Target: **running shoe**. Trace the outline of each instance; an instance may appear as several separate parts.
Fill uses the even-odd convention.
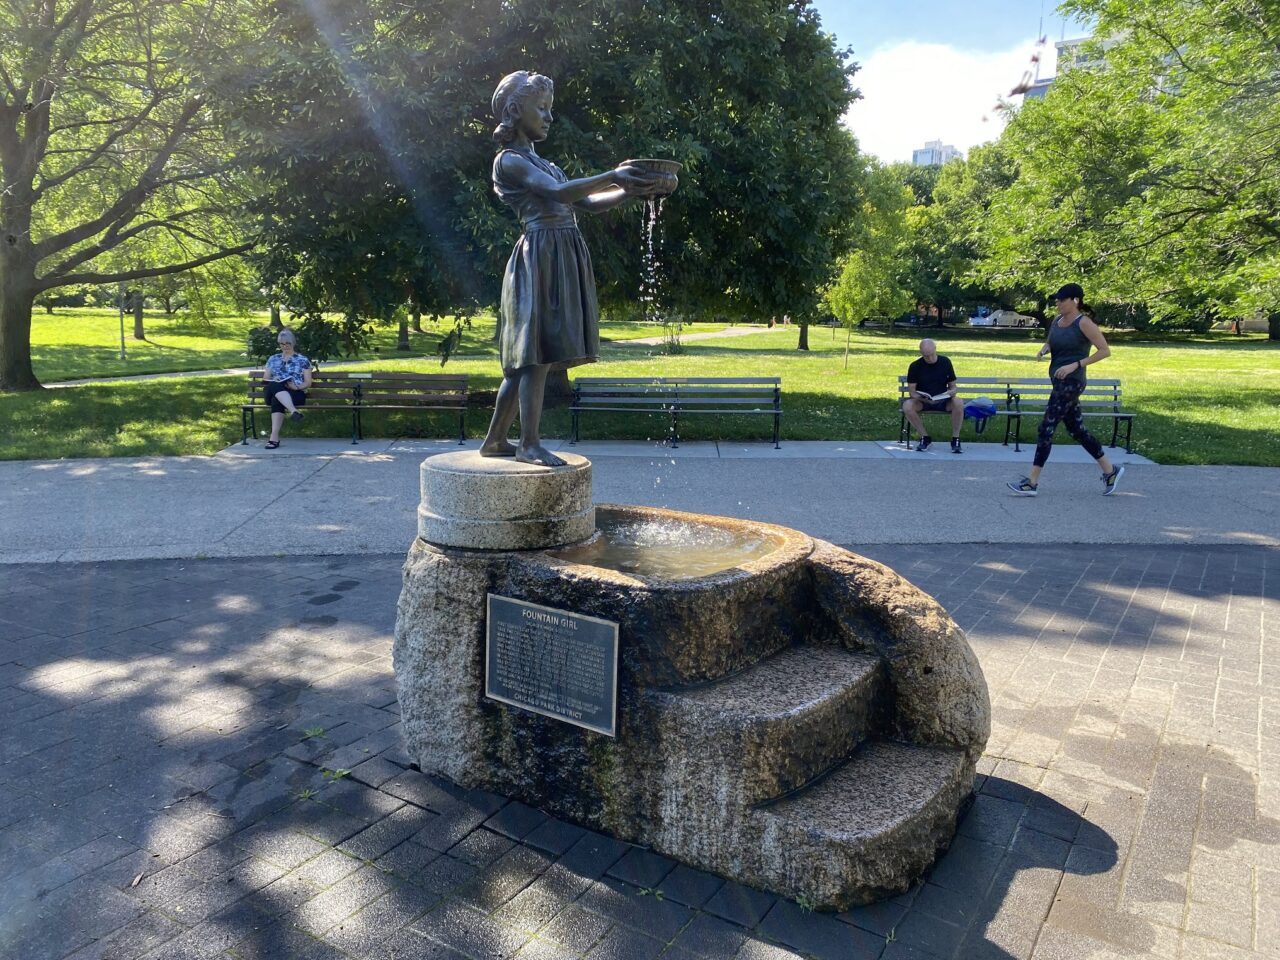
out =
[[[920,452],[926,451],[931,446],[932,442],[931,438],[928,436],[923,436],[917,445],[916,450]]]
[[[1102,478],[1104,485],[1103,495],[1111,495],[1115,492],[1119,482],[1124,473],[1124,467],[1118,464],[1112,472],[1103,476]]]
[[[960,439],[952,439],[951,444],[951,452],[954,454],[962,454],[962,449]]]
[[[1009,482],[1006,484],[1010,491],[1018,496],[1033,497],[1038,495],[1038,486],[1032,483],[1029,478],[1024,477],[1018,482]]]

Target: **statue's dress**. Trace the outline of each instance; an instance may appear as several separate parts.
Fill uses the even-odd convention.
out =
[[[591,258],[570,205],[536,195],[504,175],[503,157],[516,152],[561,183],[567,181],[566,175],[555,165],[527,150],[504,149],[495,157],[492,176],[495,191],[519,216],[523,229],[506,267],[503,280],[500,319],[500,357],[504,374],[532,365],[545,364],[558,370],[597,360],[599,340],[599,314]]]

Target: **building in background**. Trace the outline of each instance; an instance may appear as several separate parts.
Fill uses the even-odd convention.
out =
[[[1035,99],[1042,99],[1046,94],[1049,88],[1052,84],[1055,78],[1051,77],[1044,79],[1037,79],[1023,92],[1024,100]]]
[[[953,159],[957,159],[962,156],[961,152],[952,145],[945,145],[939,140],[927,141],[924,147],[913,151],[912,164],[916,166],[940,166]]]
[[[1038,78],[1038,65],[1036,78],[1023,89],[1015,90],[1015,93],[1021,92],[1025,99],[1042,99],[1050,87],[1058,77],[1077,69],[1097,69],[1105,67],[1105,51],[1116,44],[1117,39],[1110,39],[1102,42],[1100,51],[1097,47],[1090,48],[1086,46],[1094,38],[1090,37],[1081,37],[1056,42],[1056,75],[1043,79]]]

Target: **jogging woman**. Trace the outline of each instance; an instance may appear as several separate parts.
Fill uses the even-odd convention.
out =
[[[1084,292],[1080,285],[1068,282],[1055,295],[1057,315],[1036,358],[1051,354],[1050,373],[1052,389],[1040,427],[1030,475],[1006,485],[1017,496],[1037,496],[1040,474],[1050,455],[1054,434],[1059,423],[1063,423],[1071,436],[1094,458],[1103,474],[1104,495],[1113,495],[1124,472],[1123,466],[1113,466],[1098,440],[1085,429],[1079,398],[1086,385],[1085,367],[1110,357],[1110,349],[1099,327],[1084,314]]]

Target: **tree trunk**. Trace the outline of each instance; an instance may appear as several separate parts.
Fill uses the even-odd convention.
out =
[[[161,298],[165,316],[169,316],[173,314],[172,298],[167,295]]]
[[[0,262],[0,392],[38,390],[43,388],[34,373],[31,360],[30,332],[35,295],[31,276],[15,276],[9,265]]]
[[[808,320],[801,320],[799,323],[799,338],[797,346],[798,350],[808,351],[810,349],[808,337],[809,325]]]
[[[47,315],[51,315],[54,314],[54,306],[50,303],[46,303],[44,306]]]
[[[412,309],[412,331],[416,333],[424,333],[422,326],[422,310],[416,306]]]
[[[408,318],[402,316],[399,322],[398,337],[398,341],[396,347],[396,351],[409,351],[411,348],[409,337],[409,322]]]
[[[133,339],[141,341],[146,341],[144,326],[143,307],[144,309],[144,298],[140,290],[134,293],[132,305],[133,319]]]
[[[1276,312],[1269,315],[1268,320],[1268,339],[1275,341],[1280,341],[1280,312]]]
[[[277,303],[270,303],[270,326],[278,331],[283,329],[280,307]]]

